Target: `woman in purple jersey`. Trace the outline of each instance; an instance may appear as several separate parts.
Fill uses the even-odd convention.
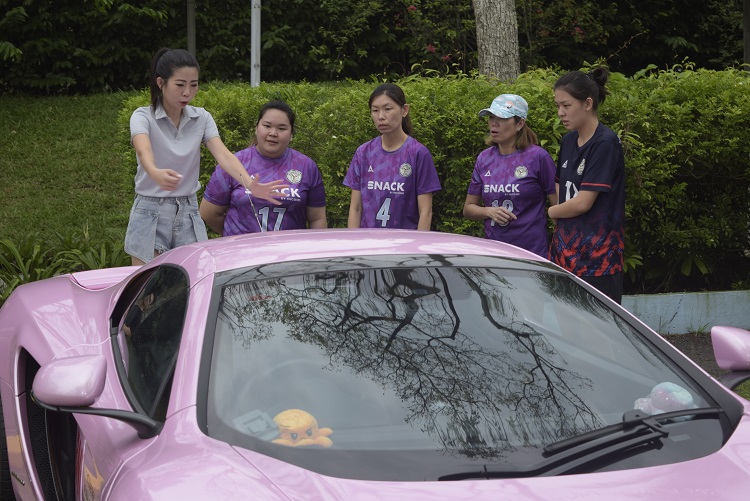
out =
[[[400,87],[390,82],[377,87],[370,96],[369,105],[372,119],[380,135],[357,149],[343,183],[352,190],[348,221],[348,228],[396,228],[430,230],[432,221],[432,201],[433,193],[440,190],[441,186],[432,157],[428,149],[411,136],[412,126],[404,93]]]
[[[509,243],[528,250],[546,258],[549,252],[547,222],[545,212],[547,199],[553,205],[557,203],[557,194],[555,188],[555,167],[551,156],[542,148],[537,145],[537,136],[527,124],[528,104],[520,95],[504,94],[495,98],[490,107],[479,112],[479,116],[488,116],[489,135],[486,142],[489,148],[480,153],[476,160],[463,210],[464,216],[469,219],[484,222],[485,234],[487,238]]]
[[[200,206],[201,217],[215,232],[223,236],[268,231],[327,227],[326,208],[326,198],[321,174],[316,164],[310,158],[288,146],[294,132],[295,114],[289,105],[282,101],[271,101],[262,106],[256,125],[254,139],[249,147],[235,154],[245,168],[246,174],[242,182],[238,182],[217,167],[206,188]],[[260,181],[283,179],[289,186],[280,190],[279,206],[257,197],[247,189],[251,177],[258,177]]]
[[[609,74],[605,68],[597,68],[588,73],[573,71],[561,76],[554,85],[554,97],[559,119],[569,132],[562,139],[557,163],[556,180],[560,204],[550,207],[548,214],[556,224],[550,248],[550,259],[579,277],[619,303],[623,292],[625,189],[625,171],[623,150],[620,139],[615,132],[599,122],[598,107],[605,99],[607,93],[605,87]]]

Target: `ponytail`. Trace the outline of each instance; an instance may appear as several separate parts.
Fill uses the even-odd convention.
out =
[[[161,48],[156,52],[152,58],[150,69],[149,83],[152,109],[156,109],[162,94],[162,91],[158,84],[158,77],[162,78],[166,82],[171,78],[175,70],[181,68],[186,67],[200,69],[196,57],[191,53],[182,49],[177,49]]]

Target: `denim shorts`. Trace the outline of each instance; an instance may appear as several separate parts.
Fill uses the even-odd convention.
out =
[[[147,263],[157,255],[176,247],[194,242],[207,240],[207,234],[205,225],[200,216],[196,194],[180,197],[149,197],[136,194],[134,203],[131,210],[129,222],[125,238],[124,250],[129,255]]]

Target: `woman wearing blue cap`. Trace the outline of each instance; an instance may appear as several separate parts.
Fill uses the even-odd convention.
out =
[[[506,242],[528,250],[546,258],[549,250],[546,210],[547,199],[553,206],[558,202],[555,186],[555,164],[548,152],[537,145],[537,136],[526,123],[528,104],[521,96],[510,94],[504,94],[495,98],[490,107],[479,112],[479,117],[488,116],[489,135],[485,143],[490,147],[479,154],[476,161],[463,210],[464,216],[469,219],[484,222],[486,238]]]

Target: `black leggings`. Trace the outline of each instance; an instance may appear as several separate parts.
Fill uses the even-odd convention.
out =
[[[582,280],[596,288],[601,292],[606,295],[619,304],[621,303],[623,292],[623,272],[618,272],[614,274],[601,276],[584,276],[580,277]]]

